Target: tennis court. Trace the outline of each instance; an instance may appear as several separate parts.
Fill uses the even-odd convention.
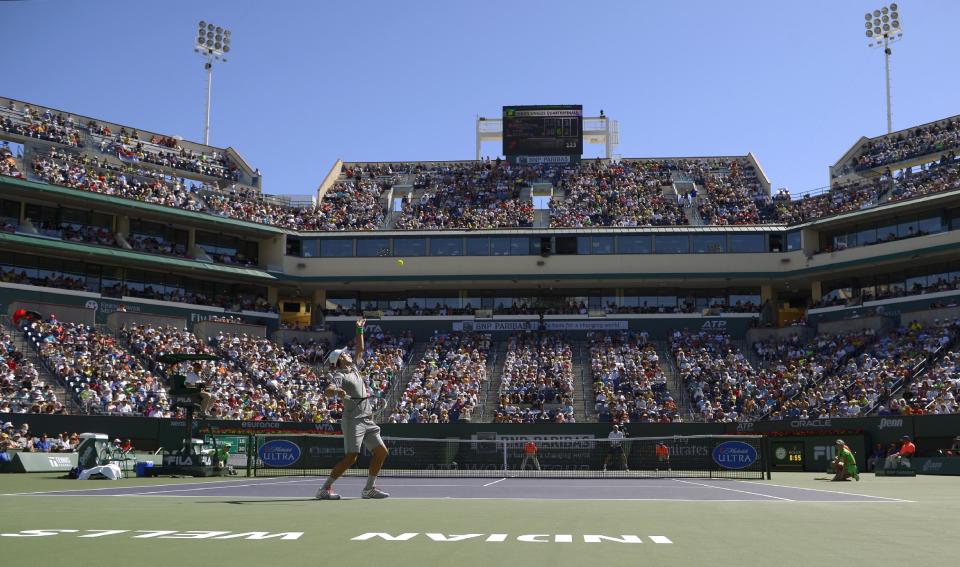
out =
[[[864,474],[861,483],[827,483],[808,473],[779,473],[772,480],[548,478],[383,478],[379,484],[393,496],[384,501],[358,499],[363,478],[344,477],[335,486],[345,499],[337,502],[313,500],[320,478],[299,476],[218,479],[132,478],[114,482],[72,481],[41,474],[0,476],[0,553],[14,565],[49,562],[69,557],[72,564],[104,564],[104,555],[141,565],[308,565],[362,562],[383,565],[477,565],[500,561],[540,564],[574,565],[599,560],[614,564],[804,565],[835,559],[838,553],[867,561],[882,561],[903,552],[904,542],[910,542],[912,560],[934,565],[952,562],[943,545],[952,545],[951,528],[960,509],[956,480],[949,477],[879,478]]]

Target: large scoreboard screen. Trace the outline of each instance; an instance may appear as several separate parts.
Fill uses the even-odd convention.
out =
[[[503,154],[508,157],[519,156],[581,156],[583,152],[583,116],[582,105],[540,105],[536,106],[503,106]]]

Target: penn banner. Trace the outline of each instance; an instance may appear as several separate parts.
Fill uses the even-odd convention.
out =
[[[912,469],[919,474],[934,475],[960,475],[960,457],[956,456],[945,457],[915,458],[911,460]]]

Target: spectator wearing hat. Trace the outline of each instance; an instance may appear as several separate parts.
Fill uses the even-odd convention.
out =
[[[913,457],[916,451],[915,445],[911,440],[910,436],[904,435],[901,439],[901,445],[898,451],[889,455],[885,461],[885,469],[891,469],[896,468],[902,465],[909,468],[910,464],[909,459]]]
[[[7,450],[19,449],[10,437],[10,435],[4,431],[5,432],[0,433],[0,463],[10,462],[12,459]]]

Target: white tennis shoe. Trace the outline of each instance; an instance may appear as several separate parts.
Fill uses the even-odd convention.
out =
[[[321,488],[321,489],[317,491],[315,498],[319,500],[340,500],[341,498],[340,494],[335,493],[328,489]]]
[[[384,499],[389,497],[389,494],[381,490],[376,487],[372,487],[374,488],[363,490],[361,494],[363,499]]]

